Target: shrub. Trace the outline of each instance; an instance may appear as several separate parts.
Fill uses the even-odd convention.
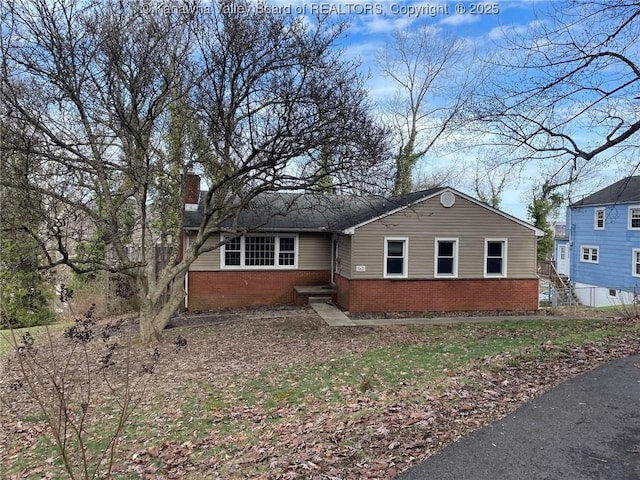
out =
[[[0,284],[2,308],[0,310],[0,328],[18,328],[45,325],[53,321],[55,317],[49,306],[50,302],[50,294],[42,283],[41,275],[37,272],[13,272],[5,270],[0,270]]]
[[[148,349],[137,346],[133,338],[129,337],[123,320],[101,324],[95,320],[95,305],[82,315],[76,317],[73,325],[65,329],[61,338],[54,339],[47,327],[47,335],[36,340],[27,332],[20,337],[11,329],[14,351],[6,371],[15,377],[7,383],[16,395],[23,395],[36,406],[48,426],[48,433],[59,453],[64,467],[70,479],[110,478],[117,456],[117,447],[126,425],[143,398],[160,355],[158,347]],[[186,340],[180,336],[175,343],[176,351],[186,347]],[[71,297],[64,287],[60,300],[67,300]],[[9,397],[10,392],[2,392],[1,397]]]

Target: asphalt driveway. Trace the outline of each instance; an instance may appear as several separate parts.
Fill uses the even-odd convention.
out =
[[[640,354],[614,361],[565,382],[540,397],[529,402],[501,421],[477,431],[468,437],[445,449],[398,477],[403,480],[458,480],[462,479],[485,480],[590,480],[594,479],[619,480],[640,480]]]

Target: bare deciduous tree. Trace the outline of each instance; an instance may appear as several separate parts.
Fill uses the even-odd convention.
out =
[[[480,200],[494,208],[499,209],[503,194],[511,175],[510,169],[504,165],[492,165],[490,161],[486,160],[482,162],[478,159],[474,173],[473,184],[475,196]]]
[[[190,264],[205,250],[205,240],[263,191],[314,189],[322,179],[369,181],[384,151],[384,133],[373,121],[361,79],[355,65],[341,61],[333,46],[342,29],[321,18],[311,27],[295,16],[259,14],[243,1],[212,3],[210,8],[176,9],[139,2],[85,2],[81,0],[17,0],[3,4],[2,95],[5,107],[3,151],[20,153],[28,159],[29,171],[19,182],[1,180],[8,187],[38,192],[48,213],[43,222],[31,225],[30,234],[38,239],[49,266],[64,264],[79,272],[101,269],[124,273],[132,279],[140,302],[140,328],[143,341],[156,339],[184,297],[184,278]],[[184,251],[179,248],[184,214],[182,203],[187,171],[199,172],[208,188],[199,233]],[[76,246],[98,236],[107,245],[108,257],[75,258]],[[159,243],[173,246],[165,267],[157,272],[155,252]],[[320,165],[316,160],[324,145],[332,145],[332,157]],[[2,168],[13,169],[8,160]]]
[[[640,164],[637,153],[640,128],[640,5],[637,1],[623,2],[604,0],[583,2],[552,2],[547,5],[531,34],[520,38],[510,38],[508,46],[500,55],[503,61],[493,63],[496,79],[474,103],[474,114],[492,126],[487,131],[497,136],[498,142],[516,149],[515,158],[520,161],[539,159],[556,166],[550,184],[565,184],[576,179],[586,164],[601,160],[622,159],[633,169]]]
[[[468,97],[470,84],[468,67],[464,61],[466,50],[463,42],[449,35],[442,34],[431,27],[426,26],[415,31],[399,30],[394,33],[393,41],[381,52],[380,67],[384,75],[391,79],[396,88],[395,96],[387,103],[386,112],[391,121],[395,143],[395,172],[394,194],[409,193],[413,189],[412,178],[417,163],[435,148],[437,144],[449,135]]]

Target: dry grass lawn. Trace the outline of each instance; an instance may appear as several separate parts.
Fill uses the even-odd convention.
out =
[[[311,310],[285,307],[277,309],[228,312],[214,325],[167,330],[159,346],[160,356],[141,402],[123,427],[111,477],[127,479],[204,478],[247,478],[388,479],[467,434],[507,414],[526,401],[570,377],[613,358],[640,352],[640,330],[637,320],[605,318],[522,321],[453,326],[367,327],[328,328]],[[4,352],[0,385],[3,404],[1,413],[0,460],[2,478],[67,478],[47,427],[34,401],[19,387],[15,354]],[[90,350],[92,397],[83,407],[87,417],[89,463],[95,462],[101,447],[99,436],[113,427],[118,409],[104,381],[110,378],[116,389],[126,370],[135,380],[145,359],[134,357],[128,369],[124,368],[125,345],[133,346],[135,355],[146,355],[150,351],[136,345],[134,324],[119,332],[119,345],[108,377],[98,373],[101,344]],[[54,330],[52,337],[59,360],[70,354],[73,345]],[[45,336],[35,337],[43,359],[47,343]],[[186,341],[186,348],[178,349],[175,342],[178,335]],[[68,378],[86,378],[68,373]]]

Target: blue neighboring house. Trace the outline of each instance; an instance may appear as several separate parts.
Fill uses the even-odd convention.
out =
[[[632,303],[640,298],[640,176],[632,176],[623,179],[570,205],[567,211],[567,235],[565,239],[559,239],[556,243],[555,261],[558,273],[567,275],[574,286],[576,296],[584,306],[601,306]]]

